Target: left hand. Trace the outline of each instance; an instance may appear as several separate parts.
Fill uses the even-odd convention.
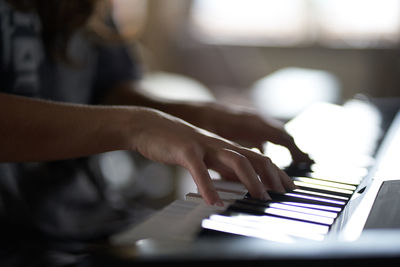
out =
[[[263,144],[267,141],[286,147],[290,153],[294,164],[305,164],[310,165],[314,163],[310,156],[301,150],[296,144],[292,136],[285,131],[283,123],[271,118],[265,119],[252,110],[247,108],[231,107],[221,105],[214,103],[205,103],[207,104],[197,105],[194,110],[198,113],[197,115],[198,121],[193,123],[198,126],[208,130],[218,135],[247,147],[252,148],[257,148],[263,153]]]
[[[292,136],[286,132],[282,123],[271,118],[263,118],[255,111],[248,108],[232,107],[212,102],[205,103],[201,102],[184,102],[164,101],[144,93],[146,91],[137,89],[132,90],[132,83],[127,84],[122,84],[110,92],[104,101],[107,104],[119,104],[145,106],[157,109],[183,119],[199,127],[207,130],[227,139],[240,144],[248,148],[258,148],[262,153],[264,143],[268,141],[286,147],[290,152],[294,165],[307,165],[309,166],[315,162],[305,153],[298,148]]]

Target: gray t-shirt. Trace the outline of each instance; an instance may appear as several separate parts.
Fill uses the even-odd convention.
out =
[[[99,45],[89,41],[82,32],[75,33],[68,46],[68,56],[79,65],[72,66],[54,60],[46,54],[41,38],[41,25],[39,17],[34,12],[23,12],[15,10],[5,0],[0,0],[0,92],[45,99],[75,103],[96,104],[104,94],[118,83],[132,81],[140,77],[140,73],[128,49],[122,45],[108,44]],[[7,163],[0,163],[0,223],[36,229],[54,236],[88,238],[95,237],[110,230],[103,227],[108,222],[118,220],[121,214],[106,203],[96,187],[102,182],[95,169],[95,157],[71,160],[51,162]],[[112,228],[110,223],[108,228]]]

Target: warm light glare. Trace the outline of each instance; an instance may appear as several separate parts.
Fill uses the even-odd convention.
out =
[[[358,184],[365,169],[372,165],[374,161],[372,157],[379,139],[382,134],[380,127],[382,118],[376,108],[363,101],[354,99],[346,102],[343,106],[326,103],[315,103],[309,107],[285,125],[286,130],[295,138],[296,142],[300,148],[310,154],[312,158],[317,160],[316,171],[320,172],[321,177],[315,178],[338,180],[345,183],[354,184]],[[290,162],[290,155],[286,149],[276,145],[268,144],[266,151],[267,155],[280,167],[284,166]],[[333,173],[329,176],[321,176],[325,173]],[[323,171],[328,169],[333,171]],[[352,177],[353,173],[357,177]]]
[[[197,0],[193,2],[192,11],[192,21],[196,30],[204,36],[212,38],[228,40],[232,38],[249,38],[253,37],[279,40],[281,42],[293,42],[300,38],[305,28],[305,19],[301,12],[303,5],[303,0],[283,0],[275,1],[253,0],[217,0]]]
[[[191,17],[194,31],[207,41],[221,42],[234,42],[238,43],[249,42],[262,42],[275,45],[284,45],[319,42],[334,46],[343,46],[364,47],[380,45],[394,45],[399,42],[400,16],[400,1],[394,0],[267,0],[194,0]]]
[[[393,42],[398,40],[393,36],[398,36],[399,32],[399,21],[400,1],[396,0],[386,0],[382,1],[376,0],[341,0],[327,1],[322,0],[318,1],[314,1],[318,10],[318,19],[320,22],[320,26],[325,38],[329,40],[336,39],[342,39],[359,46],[368,46],[368,42],[376,39],[380,39]]]
[[[256,107],[260,110],[261,114],[266,116],[267,118],[271,116],[284,120],[290,119],[294,117],[314,103],[319,102],[338,103],[341,89],[339,81],[335,75],[327,71],[315,69],[294,67],[285,67],[255,81],[252,87],[251,97]]]

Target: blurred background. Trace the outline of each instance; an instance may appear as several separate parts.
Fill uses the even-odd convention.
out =
[[[361,94],[368,97],[400,97],[400,0],[166,0],[112,0],[114,4],[114,16],[123,34],[132,41],[132,47],[138,54],[144,70],[143,84],[151,92],[167,98],[205,101],[214,100],[224,103],[254,107],[264,114],[286,121],[291,119],[312,103],[321,101],[339,104]],[[173,177],[151,182],[160,188],[141,189],[153,193],[154,200],[169,199],[173,190],[173,197],[181,197],[193,186],[174,180],[180,170],[165,170],[164,166],[146,165],[146,168],[153,168],[162,176]],[[147,169],[152,180],[158,178]],[[183,179],[190,183],[191,179]]]

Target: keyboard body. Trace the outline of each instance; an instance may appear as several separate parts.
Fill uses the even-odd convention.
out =
[[[142,223],[111,237],[110,242],[119,246],[133,246],[138,252],[136,260],[179,261],[183,259],[201,261],[213,260],[236,261],[285,261],[300,260],[304,261],[335,260],[342,261],[377,259],[390,262],[395,261],[400,257],[400,207],[400,173],[395,172],[396,160],[400,158],[400,115],[396,116],[399,104],[394,104],[390,114],[385,117],[375,105],[367,104],[363,101],[353,100],[342,106],[323,103],[315,105],[287,124],[287,129],[295,138],[301,148],[310,153],[317,163],[309,169],[294,168],[289,162],[288,156],[280,147],[267,147],[268,155],[293,178],[298,188],[294,191],[281,194],[271,192],[272,201],[262,201],[251,198],[243,185],[218,179],[213,181],[226,207],[216,207],[205,205],[198,192],[189,192],[184,200],[175,201]]]

